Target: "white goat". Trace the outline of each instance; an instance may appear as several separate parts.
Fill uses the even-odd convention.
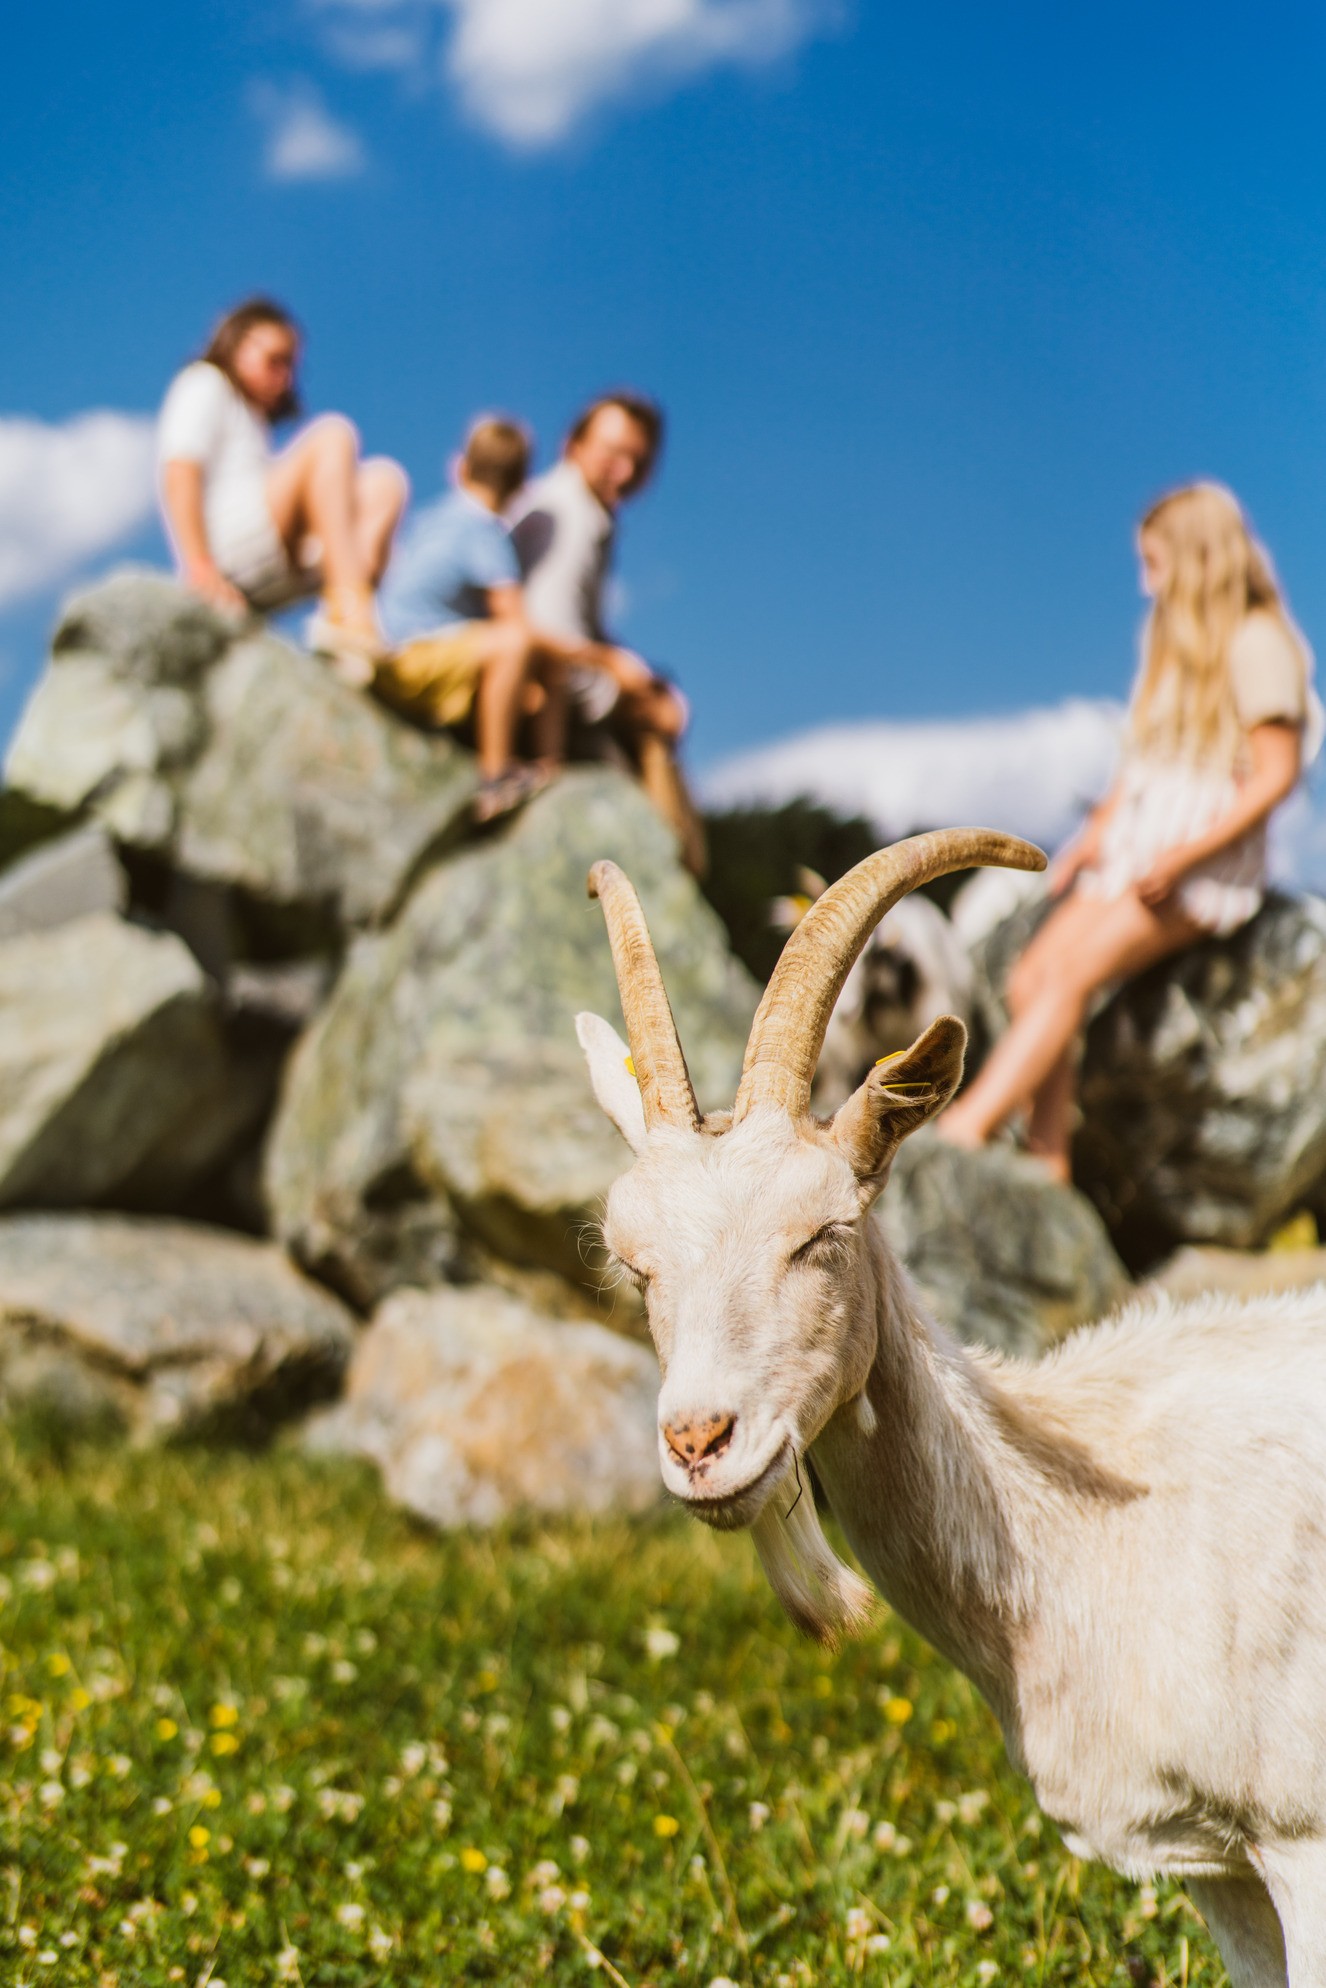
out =
[[[967,948],[944,912],[927,896],[904,897],[880,922],[848,973],[829,1021],[814,1081],[813,1105],[817,1113],[830,1113],[845,1102],[870,1067],[881,1057],[899,1051],[941,1014],[952,1013],[966,1024],[972,1019],[973,969]],[[774,899],[770,923],[787,933],[793,930],[826,889],[825,879],[812,869],[799,870],[799,894]]]
[[[926,1319],[869,1211],[903,1137],[943,1108],[960,1078],[965,1033],[955,1020],[937,1020],[906,1053],[877,1068],[829,1123],[809,1116],[810,1085],[828,1017],[849,968],[879,918],[909,887],[981,861],[1039,869],[1041,853],[1011,839],[969,829],[919,837],[868,859],[824,894],[789,940],[754,1021],[734,1111],[701,1118],[638,900],[615,865],[597,864],[590,880],[606,914],[631,1048],[594,1015],[577,1020],[596,1094],[637,1157],[608,1195],[603,1234],[613,1257],[644,1288],[662,1372],[659,1448],[664,1481],[678,1499],[715,1528],[750,1527],[772,1585],[795,1622],[825,1640],[869,1614],[869,1591],[831,1552],[806,1489],[794,1503],[793,1466],[806,1453],[849,1542],[885,1596],[980,1687],[1002,1723],[1009,1751],[1071,1847],[1136,1877],[1163,1872],[1185,1879],[1218,1941],[1235,1988],[1326,1985],[1326,1293],[1253,1303],[1142,1304],[1031,1365],[969,1350]]]

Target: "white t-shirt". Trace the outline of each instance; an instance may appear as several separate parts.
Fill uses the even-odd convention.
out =
[[[565,459],[526,486],[514,503],[509,521],[522,572],[525,606],[532,625],[569,640],[603,640],[602,597],[611,557],[615,526],[613,515],[590,490],[576,464]]]
[[[266,486],[273,450],[270,426],[218,367],[200,360],[184,368],[173,381],[164,400],[158,423],[157,450],[159,467],[177,459],[199,463],[203,470],[204,520],[212,554],[224,567],[230,555],[276,533],[267,507]]]

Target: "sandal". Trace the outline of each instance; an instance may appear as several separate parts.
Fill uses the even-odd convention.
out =
[[[347,681],[362,685],[370,683],[376,666],[387,658],[389,648],[378,625],[372,595],[343,592],[326,595],[307,625],[307,639],[311,650],[329,657]]]

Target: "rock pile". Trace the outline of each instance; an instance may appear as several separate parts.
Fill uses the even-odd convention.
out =
[[[1290,1215],[1304,1209],[1326,1218],[1326,902],[1271,894],[1257,916],[1229,939],[1211,939],[1128,983],[1099,1009],[1086,1034],[1080,1082],[1081,1119],[1073,1154],[1074,1176],[1096,1205],[1128,1263],[1147,1269],[1180,1244],[1215,1244],[1246,1249],[1265,1244]],[[991,935],[978,954],[984,1012],[993,1035],[1003,1023],[1001,992],[1006,974],[1043,911],[1034,905],[1018,912]]]
[[[633,1295],[602,1290],[592,1222],[627,1151],[593,1102],[572,1026],[580,1007],[619,1017],[604,921],[584,890],[591,862],[613,856],[639,887],[703,1105],[730,1103],[758,991],[636,785],[604,767],[571,770],[500,831],[478,837],[466,826],[474,766],[455,743],[414,729],[269,633],[235,629],[158,577],[125,573],[70,604],[11,748],[0,806],[0,1208],[0,1268],[0,1399],[72,1418],[110,1418],[142,1440],[220,1431],[257,1435],[346,1385],[344,1397],[308,1424],[308,1442],[374,1458],[400,1501],[437,1524],[485,1523],[511,1508],[633,1507],[656,1493],[653,1359]],[[1014,1154],[962,1156],[921,1140],[901,1157],[881,1215],[941,1316],[986,1342],[1031,1352],[1114,1301],[1124,1277],[1100,1222],[1081,1197],[1049,1185]]]

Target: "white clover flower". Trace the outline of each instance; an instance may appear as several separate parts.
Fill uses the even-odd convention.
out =
[[[367,1945],[372,1956],[379,1964],[384,1963],[393,1950],[394,1944],[392,1936],[374,1922],[367,1939]]]
[[[891,1946],[891,1939],[887,1933],[877,1932],[868,1937],[864,1943],[864,1950],[867,1955],[880,1955],[888,1952]]]
[[[967,1923],[975,1932],[987,1932],[993,1924],[994,1915],[989,1905],[982,1900],[975,1899],[968,1902],[965,1908],[965,1916]]]
[[[105,1764],[108,1772],[118,1779],[125,1779],[132,1771],[133,1763],[129,1756],[120,1753],[109,1756]]]
[[[49,1809],[57,1806],[64,1800],[65,1790],[61,1781],[47,1780],[40,1785],[38,1795],[42,1806]]]
[[[560,1868],[556,1862],[551,1860],[542,1860],[533,1867],[526,1876],[525,1883],[530,1886],[537,1887],[553,1884],[560,1876]]]
[[[935,1801],[934,1808],[934,1813],[936,1821],[943,1826],[950,1825],[958,1814],[958,1806],[955,1802],[945,1799]]]
[[[583,1913],[588,1910],[590,1903],[590,1891],[582,1888],[571,1892],[568,1898],[568,1906],[573,1912]]]
[[[427,1761],[427,1747],[421,1742],[414,1741],[406,1744],[401,1751],[401,1771],[408,1777],[414,1778],[422,1771]]]
[[[58,1963],[59,1955],[55,1949],[49,1948],[39,1951],[36,1956],[38,1964],[50,1966]]]
[[[940,1884],[931,1891],[931,1904],[941,1908],[948,1900],[950,1896],[950,1887],[946,1884]]]
[[[358,1676],[358,1667],[352,1660],[345,1658],[339,1658],[330,1665],[330,1676],[335,1683],[346,1684],[353,1682]]]
[[[440,1831],[444,1832],[450,1827],[453,1812],[451,1800],[440,1796],[432,1805],[432,1817],[435,1827]]]
[[[18,1943],[25,1948],[29,1948],[35,1946],[37,1939],[37,1932],[35,1927],[25,1922],[18,1927],[17,1934]]]
[[[71,1928],[60,1934],[59,1945],[67,1949],[78,1944],[79,1935]]]
[[[761,1801],[754,1801],[749,1804],[748,1817],[750,1830],[757,1832],[762,1829],[769,1819],[771,1812],[769,1807]]]
[[[569,1849],[572,1860],[578,1864],[584,1862],[590,1854],[591,1848],[589,1840],[582,1835],[572,1835],[569,1844]]]
[[[484,1882],[489,1895],[496,1900],[502,1900],[508,1897],[511,1891],[511,1883],[507,1872],[498,1865],[490,1865],[484,1874]]]
[[[276,1954],[275,1963],[277,1980],[281,1982],[293,1982],[299,1980],[299,1950],[287,1944]]]
[[[888,1821],[882,1821],[876,1825],[872,1835],[872,1843],[877,1850],[887,1852],[894,1849],[897,1839],[896,1825]]]
[[[549,1711],[549,1721],[555,1731],[564,1734],[570,1729],[573,1721],[573,1715],[569,1708],[563,1705],[558,1704],[552,1706]]]
[[[738,1984],[730,1977],[724,1976],[719,1976],[711,1979],[707,1988],[738,1988]]]
[[[850,1808],[843,1812],[842,1825],[844,1834],[848,1839],[861,1840],[866,1836],[870,1826],[870,1818],[866,1812],[858,1808]]]
[[[850,1941],[862,1941],[871,1933],[872,1922],[869,1913],[862,1908],[856,1906],[848,1908],[845,1917],[845,1924],[847,1936]]]
[[[356,1632],[354,1639],[355,1646],[361,1654],[370,1654],[378,1648],[378,1638],[371,1628],[363,1627]]]
[[[961,1795],[956,1806],[960,1820],[967,1826],[973,1826],[979,1819],[990,1798],[985,1790],[974,1790]]]
[[[58,1749],[48,1748],[43,1750],[39,1757],[41,1769],[47,1776],[56,1777],[60,1775],[64,1762],[64,1755]]]
[[[998,1963],[988,1958],[979,1962],[976,1970],[977,1980],[981,1988],[987,1988],[997,1977],[999,1972]]]
[[[674,1657],[680,1649],[680,1638],[673,1630],[661,1625],[650,1625],[643,1633],[643,1639],[647,1655],[654,1661],[661,1661]]]
[[[294,1789],[285,1784],[280,1784],[272,1790],[270,1796],[272,1807],[279,1813],[285,1814],[293,1805],[296,1798]]]
[[[270,1861],[263,1857],[251,1857],[244,1860],[244,1868],[247,1875],[255,1881],[260,1881],[268,1876],[271,1868]]]
[[[539,1891],[536,1898],[538,1909],[546,1915],[551,1916],[560,1911],[566,1902],[566,1893],[559,1885],[551,1884]]]
[[[159,1817],[170,1813],[173,1805],[169,1797],[159,1795],[154,1797],[151,1805],[153,1814]]]
[[[366,1916],[366,1908],[358,1901],[345,1901],[336,1908],[335,1916],[339,1924],[350,1930],[357,1930],[362,1924]]]

